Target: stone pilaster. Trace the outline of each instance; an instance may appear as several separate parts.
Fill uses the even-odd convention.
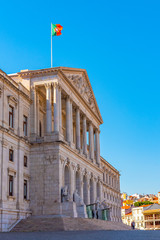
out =
[[[91,160],[94,160],[94,141],[93,130],[93,126],[91,122],[89,124],[89,155]]]
[[[69,96],[67,96],[66,103],[66,139],[69,144],[71,141],[71,131],[70,126],[71,128],[70,118],[71,114],[70,113],[70,100]]]
[[[87,192],[88,190],[87,197],[87,204],[90,204],[90,179],[88,175],[87,176]]]
[[[83,175],[81,171],[80,173],[80,196],[82,200],[83,198]]]
[[[46,90],[46,130],[47,134],[50,133],[51,133],[52,129],[52,115],[51,100],[51,84],[45,84]]]
[[[80,111],[78,107],[76,110],[76,147],[79,151],[80,149],[81,146],[80,145]]]
[[[100,164],[100,147],[99,136],[99,132],[97,128],[95,133],[96,147],[96,162],[99,166]]]
[[[94,178],[93,184],[93,188],[94,200],[94,204],[96,202],[97,196],[97,180],[98,179]]]
[[[86,124],[86,116],[83,116],[83,154],[85,154],[86,156],[87,152],[87,136],[86,131],[87,133]]]
[[[36,109],[37,123],[37,134],[39,137],[39,96],[37,92],[36,101],[37,109]]]
[[[73,110],[72,101],[70,101],[70,131],[71,139],[71,143],[73,143]]]
[[[54,86],[54,99],[53,97],[54,101],[54,132],[59,132],[59,90],[58,83],[54,83],[53,88]]]
[[[36,117],[36,90],[34,86],[32,86],[31,89],[31,98],[32,102],[31,109],[31,135],[34,136],[36,135],[36,120],[37,122]]]
[[[59,90],[59,130],[62,135],[62,99],[61,94],[62,96],[61,89],[60,87]]]

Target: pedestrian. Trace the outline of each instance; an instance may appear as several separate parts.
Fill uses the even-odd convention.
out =
[[[134,230],[135,228],[135,224],[134,219],[131,224],[132,229]]]

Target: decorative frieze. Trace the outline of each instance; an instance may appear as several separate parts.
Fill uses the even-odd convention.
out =
[[[66,74],[68,78],[76,88],[83,97],[87,102],[90,106],[92,110],[93,110],[97,109],[95,108],[94,97],[91,90],[89,85],[86,79],[85,80],[85,76],[81,74]]]

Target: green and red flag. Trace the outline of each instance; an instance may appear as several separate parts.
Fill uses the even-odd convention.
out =
[[[63,28],[60,24],[51,24],[51,35],[54,36],[60,36],[62,34],[61,31]]]

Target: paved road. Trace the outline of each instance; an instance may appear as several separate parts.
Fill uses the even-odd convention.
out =
[[[22,233],[0,233],[0,240],[160,240],[160,231],[156,230],[157,231],[139,231],[133,230],[135,231],[87,231],[67,232],[42,232]]]

